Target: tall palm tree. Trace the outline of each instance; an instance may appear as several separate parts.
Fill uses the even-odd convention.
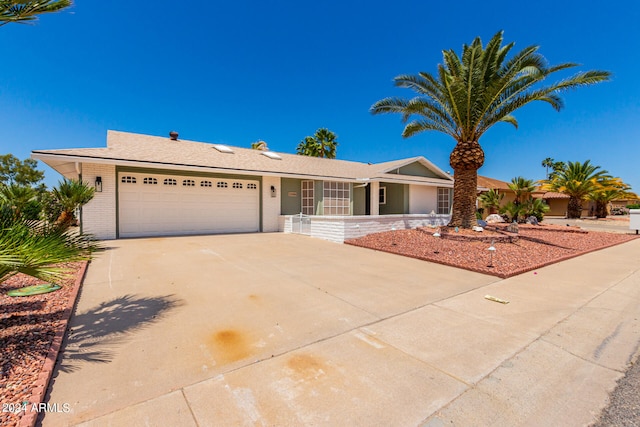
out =
[[[400,113],[404,123],[416,117],[405,126],[402,136],[409,137],[425,131],[433,130],[445,133],[455,139],[456,144],[450,156],[450,164],[454,171],[454,191],[452,217],[449,226],[471,227],[476,224],[475,209],[477,186],[477,171],[484,163],[485,154],[479,143],[480,137],[495,124],[501,122],[509,123],[517,127],[518,123],[512,112],[533,101],[548,102],[555,110],[561,110],[563,103],[559,93],[568,89],[595,84],[609,79],[610,73],[605,71],[587,71],[548,85],[544,85],[551,74],[577,66],[573,63],[566,63],[555,66],[548,66],[543,56],[538,53],[539,46],[527,47],[507,60],[507,56],[513,47],[513,42],[502,47],[503,35],[501,30],[484,47],[479,36],[469,45],[464,45],[461,58],[452,50],[443,51],[444,65],[439,65],[437,76],[423,71],[416,75],[401,75],[395,78],[396,86],[413,89],[418,95],[411,99],[392,97],[378,101],[371,108],[372,114],[389,113]]]
[[[512,178],[512,182],[507,185],[515,194],[515,198],[514,202],[516,205],[520,205],[528,200],[531,194],[535,189],[535,185],[533,180],[523,178],[522,176]]]
[[[587,199],[590,194],[603,188],[612,178],[606,170],[602,170],[600,166],[592,165],[588,159],[584,163],[576,162],[568,162],[565,168],[554,175],[550,179],[543,187],[543,189],[563,193],[570,196],[567,213],[568,218],[580,218],[582,210],[583,201]]]
[[[0,27],[9,23],[29,23],[38,19],[38,15],[48,13],[57,12],[72,5],[72,0],[43,0],[29,1],[7,0],[0,0]]]
[[[546,179],[550,178],[549,177],[549,168],[553,168],[554,163],[554,159],[550,157],[546,157],[542,162],[542,167],[545,167],[546,169]]]
[[[88,203],[93,198],[95,189],[89,185],[79,180],[65,178],[62,182],[59,182],[57,187],[52,190],[53,197],[61,204],[62,212],[56,222],[58,227],[65,230],[69,226],[75,217],[75,210]]]
[[[314,136],[308,136],[300,142],[297,148],[297,154],[315,157],[322,157],[331,159],[335,159],[338,142],[337,139],[337,135],[325,128],[320,128],[315,132]]]

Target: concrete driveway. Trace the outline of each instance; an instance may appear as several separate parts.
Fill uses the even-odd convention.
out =
[[[640,341],[640,239],[505,280],[417,260],[301,236],[276,233],[142,239],[113,241],[90,265],[68,338],[54,376],[47,402],[68,405],[70,411],[45,414],[43,426],[79,425],[88,426],[350,425],[582,425],[596,417],[630,361],[637,354]],[[511,301],[507,306],[483,299],[486,293]]]

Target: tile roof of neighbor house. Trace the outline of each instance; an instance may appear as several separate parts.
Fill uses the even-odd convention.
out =
[[[555,192],[544,192],[541,197],[541,198],[546,199],[568,199],[571,197],[563,193]]]
[[[484,176],[478,175],[478,186],[490,189],[506,190],[510,190],[507,182],[502,181]]]
[[[33,157],[44,161],[53,166],[57,158],[68,162],[72,160],[83,162],[105,163],[143,167],[155,167],[179,169],[184,168],[194,168],[212,172],[261,174],[300,177],[322,177],[331,179],[352,180],[367,179],[444,184],[451,187],[453,178],[423,157],[418,157],[376,164],[320,158],[282,153],[277,153],[280,159],[275,159],[265,156],[264,151],[230,146],[234,153],[223,153],[214,148],[215,144],[181,140],[173,140],[169,138],[115,131],[108,131],[106,148],[83,148],[48,150],[32,150]],[[413,162],[419,162],[435,173],[439,178],[432,178],[392,174],[386,172]]]

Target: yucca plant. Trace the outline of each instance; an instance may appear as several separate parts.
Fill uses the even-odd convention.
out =
[[[555,66],[548,66],[543,56],[538,53],[538,46],[530,46],[506,59],[515,43],[502,46],[503,35],[501,30],[484,47],[479,36],[469,45],[463,45],[461,57],[452,50],[443,51],[443,64],[438,66],[437,75],[421,72],[417,75],[401,75],[395,78],[396,86],[412,89],[418,95],[411,99],[393,97],[378,101],[371,108],[372,114],[399,113],[406,124],[402,136],[410,137],[422,132],[435,130],[449,135],[457,142],[450,156],[450,164],[454,171],[454,188],[452,217],[449,225],[470,228],[476,224],[475,207],[477,188],[477,171],[484,163],[485,154],[479,142],[482,135],[498,122],[509,123],[517,127],[518,123],[512,113],[530,102],[543,101],[559,111],[564,106],[559,94],[563,91],[608,80],[611,73],[604,71],[585,71],[555,83],[547,83],[551,75],[578,66],[573,63],[566,63]]]
[[[21,273],[54,283],[63,280],[68,272],[68,270],[58,265],[62,263],[85,260],[89,259],[92,252],[98,249],[98,244],[89,236],[71,232],[66,232],[40,222],[32,221],[28,222],[16,221],[11,226],[0,230],[0,283],[15,274]]]

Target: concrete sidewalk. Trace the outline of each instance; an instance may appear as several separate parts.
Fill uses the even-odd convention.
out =
[[[69,404],[70,411],[45,414],[43,425],[123,426],[296,425],[510,425],[585,425],[595,420],[616,383],[640,347],[640,239],[505,280],[380,252],[293,235],[257,234],[114,241],[90,266],[68,340],[54,378],[48,403]],[[507,306],[483,299],[488,294],[511,301]]]

